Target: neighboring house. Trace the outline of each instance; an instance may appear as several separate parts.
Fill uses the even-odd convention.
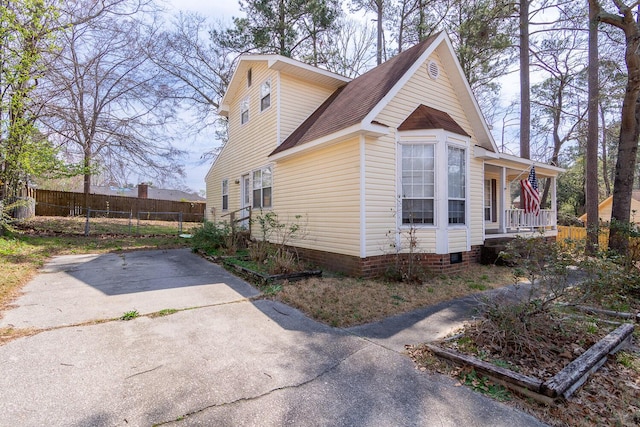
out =
[[[611,222],[611,215],[613,199],[613,196],[609,196],[599,204],[598,211],[599,221],[607,223]],[[632,195],[630,213],[630,221],[640,225],[640,190],[633,190]],[[579,220],[586,224],[587,219],[587,215],[586,213],[579,217]]]
[[[242,55],[218,111],[229,119],[229,139],[206,176],[208,220],[228,220],[230,212],[252,208],[254,218],[260,210],[276,212],[282,222],[292,221],[299,214],[306,230],[305,237],[291,242],[302,256],[322,266],[350,274],[366,276],[382,273],[396,258],[396,252],[408,252],[407,233],[414,230],[421,261],[431,269],[451,272],[477,260],[486,239],[541,230],[548,236],[556,236],[555,179],[562,169],[499,153],[455,55],[449,38],[441,32],[353,80],[277,55]],[[509,182],[525,179],[533,163],[539,178],[551,178],[551,207],[535,216],[510,207]],[[259,238],[259,232],[254,225],[252,233]]]
[[[108,186],[91,186],[91,194],[145,198],[159,200],[179,201],[198,202],[206,201],[204,198],[195,193],[190,193],[180,190],[164,189],[160,189],[143,184],[140,184],[136,187],[119,187],[114,185]],[[72,191],[75,192],[83,192],[82,188]]]

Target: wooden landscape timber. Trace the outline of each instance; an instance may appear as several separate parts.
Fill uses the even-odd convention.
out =
[[[606,362],[608,355],[616,353],[630,338],[634,328],[633,323],[625,323],[610,333],[565,367],[552,378],[546,382],[534,377],[523,375],[478,359],[472,356],[462,354],[431,344],[425,346],[438,357],[452,362],[459,366],[470,366],[492,380],[508,388],[546,404],[552,403],[561,398],[568,398],[588,379],[589,375],[595,372]]]

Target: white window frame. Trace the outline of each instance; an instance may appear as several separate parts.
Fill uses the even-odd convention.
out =
[[[468,185],[467,181],[468,177],[468,168],[467,151],[466,147],[459,146],[455,144],[447,144],[447,148],[446,152],[447,156],[447,177],[446,181],[447,187],[447,214],[449,226],[466,225],[468,221],[467,206],[468,208]],[[462,191],[462,195],[451,195],[451,158],[450,156],[453,149],[462,153]],[[451,202],[462,202],[462,222],[452,222],[451,209]]]
[[[229,202],[229,180],[227,179],[223,179],[222,182],[222,208],[223,212],[228,210]],[[225,206],[226,203],[226,208]]]
[[[240,105],[240,121],[242,125],[243,125],[249,122],[249,112],[250,98],[251,97],[247,96],[241,100]]]
[[[436,173],[437,169],[436,164],[436,144],[430,141],[401,141],[399,145],[399,170],[400,206],[401,214],[399,220],[401,225],[405,227],[409,226],[432,227],[436,225],[437,217],[437,199],[436,195],[437,177]],[[413,146],[427,147],[431,147],[432,155],[433,165],[431,170],[425,168],[423,171],[431,174],[433,182],[433,191],[431,195],[423,195],[419,197],[415,195],[406,195],[404,189],[405,182],[404,177],[405,168],[404,165],[404,149]],[[414,222],[409,218],[405,217],[404,202],[409,200],[420,200],[432,202],[432,213],[431,222]]]
[[[252,208],[257,209],[270,209],[273,205],[273,167],[270,165],[252,171],[251,178],[252,186],[251,184],[252,194],[251,198],[252,204]],[[264,177],[267,170],[270,176],[270,180],[269,185],[265,186]],[[264,202],[268,199],[268,204]],[[265,192],[268,188],[269,192]],[[259,201],[259,203],[255,202]]]
[[[272,91],[271,82],[270,78],[263,82],[260,86],[260,106],[261,112],[268,110],[271,106],[271,95]],[[267,99],[268,105],[263,105]]]

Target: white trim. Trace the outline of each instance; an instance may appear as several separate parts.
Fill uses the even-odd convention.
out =
[[[498,153],[497,152],[498,156],[497,160],[502,160],[515,163],[524,170],[530,168],[532,165],[536,167],[536,169],[543,169],[549,171],[560,173],[567,171],[563,168],[532,160],[523,158],[516,156],[504,153]],[[495,166],[501,166],[503,165],[497,164]],[[488,162],[489,164],[493,164],[492,162]]]
[[[218,112],[220,115],[228,114],[228,97],[236,93],[238,89],[236,87],[245,76],[238,74],[247,62],[267,62],[267,67],[278,71],[286,66],[293,67],[294,70],[299,70],[308,73],[312,73],[325,79],[333,80],[336,87],[342,86],[353,79],[346,77],[297,61],[293,59],[278,55],[271,54],[267,55],[253,54],[242,54],[239,58],[232,75],[225,93],[222,98]]]
[[[381,136],[389,132],[389,128],[379,125],[370,125],[366,127],[356,124],[340,131],[331,134],[314,140],[288,149],[273,155],[269,157],[272,161],[276,161],[291,157],[302,152],[310,151],[324,145],[330,145],[330,143],[341,142],[347,138],[352,136],[356,137],[359,133],[363,133],[366,135]],[[384,129],[384,133],[380,132]]]
[[[436,214],[434,220],[436,231],[435,254],[448,254],[449,242],[448,205],[448,142],[446,137],[442,139],[439,139],[436,145],[435,158],[435,179],[437,180],[435,187],[435,206]]]
[[[452,62],[458,73],[448,77],[455,78],[457,77],[458,83],[452,82],[454,90],[459,96],[462,95],[466,96],[468,101],[472,103],[475,114],[476,123],[480,124],[481,128],[492,148],[496,153],[498,150],[497,145],[490,130],[473,92],[471,89],[456,55],[453,46],[449,37],[447,35],[443,40],[448,49],[448,55],[447,59]],[[456,90],[461,85],[465,88],[464,92],[460,93],[460,91]],[[476,137],[479,143],[484,142],[477,133]],[[468,109],[464,107],[464,102],[462,102],[465,113],[466,115],[468,113]],[[470,120],[472,128],[474,120]],[[443,65],[445,65],[443,60]]]
[[[437,203],[438,181],[437,161],[438,151],[438,145],[441,140],[435,137],[433,133],[423,131],[423,138],[415,138],[408,140],[400,137],[401,132],[396,133],[396,162],[397,204],[398,230],[404,230],[412,227],[418,229],[433,229],[437,227],[437,216],[438,208]],[[402,151],[397,148],[405,145],[428,145],[433,146],[434,164],[434,193],[433,198],[434,220],[434,224],[404,224],[402,220],[403,218],[402,201],[403,197],[402,184]],[[397,242],[399,249],[402,242]]]
[[[395,166],[396,188],[395,196],[396,214],[395,246],[396,252],[400,250],[401,242],[401,237],[400,232],[402,225],[402,181],[401,170],[402,172],[401,164],[402,160],[400,150],[399,152],[400,143],[399,132],[395,128]]]
[[[367,228],[366,223],[366,150],[366,140],[365,136],[361,134],[360,137],[360,257],[365,259],[367,255],[366,244],[366,232]]]
[[[250,105],[251,101],[251,97],[250,94],[248,94],[240,100],[240,125],[241,127],[249,123],[251,117],[250,112],[251,108]],[[243,109],[243,105],[246,100],[246,109],[247,117],[246,121],[243,121],[243,115],[244,111]]]
[[[435,50],[435,48],[447,37],[443,31],[421,55],[378,103],[371,110],[365,117],[362,122],[365,123],[371,123],[406,84],[409,80]]]
[[[281,132],[281,93],[280,89],[281,85],[281,78],[280,80],[281,75],[278,70],[276,73],[276,83],[277,85],[276,90],[277,94],[276,107],[276,146],[278,146],[282,143]]]
[[[502,167],[500,171],[500,186],[501,190],[499,196],[499,205],[500,207],[498,212],[499,216],[499,233],[506,233],[506,195],[508,190],[507,185],[507,176],[506,167]]]
[[[475,158],[482,159],[498,159],[499,157],[499,153],[487,150],[486,148],[476,145],[473,148],[473,153]]]
[[[271,83],[271,78],[270,76],[263,80],[261,84],[260,82],[259,91],[259,106],[260,114],[267,111],[271,109],[272,105],[272,99],[273,87]],[[262,94],[262,90],[263,86],[268,82],[269,84],[269,106],[263,109],[262,106],[262,100],[265,98]]]
[[[250,205],[255,208],[253,201],[253,193],[255,189],[254,186],[254,173],[260,170],[261,174],[261,196],[260,205],[259,209],[264,210],[274,210],[274,163],[268,163],[264,165],[253,169],[249,170],[250,184]],[[265,188],[262,183],[262,179],[263,171],[268,168],[269,168],[271,172],[271,186],[266,188],[271,188],[271,205],[267,207],[262,206],[263,200],[263,195],[262,191]]]
[[[308,64],[280,55],[262,55],[258,54],[256,55],[243,55],[241,59],[252,61],[262,61],[266,60],[269,68],[278,69],[284,64],[296,67],[296,68],[317,74],[347,83],[351,81],[352,79],[329,71],[324,69],[318,68]]]
[[[229,179],[224,177],[221,181],[221,212],[225,212],[229,210]],[[227,200],[227,207],[225,210],[224,205],[224,199],[225,193],[224,191],[225,187],[225,183],[226,183],[227,193],[226,192]]]
[[[466,245],[466,250],[469,251],[471,250],[471,224],[472,220],[471,215],[471,189],[470,185],[471,175],[471,155],[470,138],[467,142],[465,149],[466,153],[465,176],[465,197],[466,201],[465,206],[465,221]],[[483,219],[484,217],[484,208],[482,211]],[[482,204],[484,204],[484,200],[482,200]]]

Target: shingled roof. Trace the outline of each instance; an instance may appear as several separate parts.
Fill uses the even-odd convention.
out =
[[[405,74],[439,35],[437,34],[420,43],[358,77],[337,90],[287,138],[269,155],[273,155],[292,148],[315,140],[360,123],[367,115],[384,97]]]
[[[399,131],[403,131],[427,129],[441,129],[461,135],[471,137],[448,113],[420,104],[398,128]]]

